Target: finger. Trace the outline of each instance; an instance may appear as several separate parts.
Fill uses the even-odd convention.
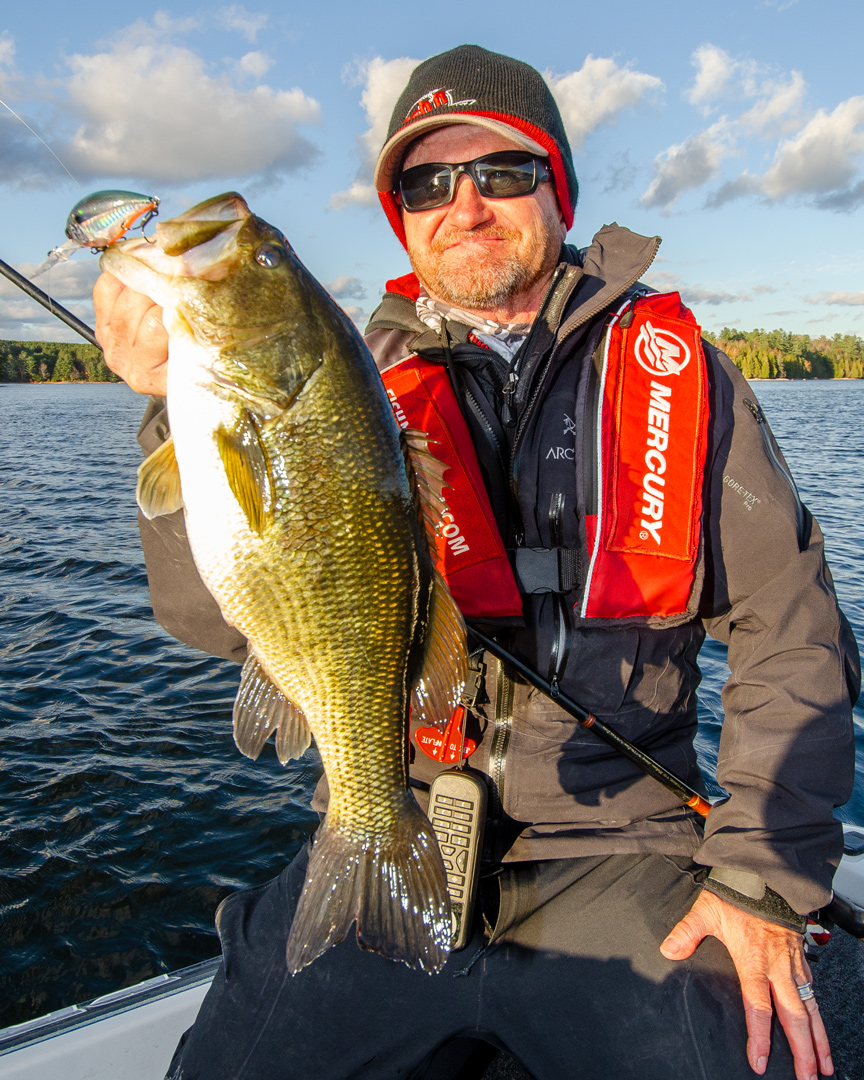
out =
[[[123,284],[113,275],[102,271],[94,286],[94,303],[97,308],[97,318],[100,309],[107,313],[113,305],[117,296],[124,288]]]
[[[819,1063],[820,1070],[823,1075],[832,1075],[834,1070],[829,1041],[816,998],[815,997],[805,1002],[805,1006],[809,1015],[811,1032],[814,1047]]]
[[[134,390],[143,394],[166,395],[168,337],[162,322],[162,310],[148,297],[124,286],[110,275],[104,274],[97,282],[98,292],[94,288],[94,303],[97,307],[97,337],[102,347],[107,365]]]
[[[827,1057],[830,1069],[830,1049],[815,999],[801,1000],[797,986],[808,980],[798,977],[794,979],[785,978],[772,984],[772,991],[779,1021],[784,1031],[793,1055],[797,1080],[817,1080],[817,1055],[822,1066]]]
[[[676,960],[685,959],[691,955],[709,931],[699,913],[692,909],[675,927],[661,944],[660,951],[666,958]]]
[[[739,970],[739,975],[748,1036],[746,1053],[749,1063],[754,1072],[760,1075],[765,1072],[771,1045],[771,1025],[773,1014],[770,986],[766,978],[746,978]]]

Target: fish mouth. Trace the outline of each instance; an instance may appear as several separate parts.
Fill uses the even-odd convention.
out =
[[[130,287],[146,293],[159,302],[156,293],[164,293],[165,287],[178,278],[196,278],[208,281],[225,280],[236,260],[238,234],[252,214],[244,199],[237,192],[228,192],[205,201],[167,221],[157,224],[155,240],[142,237],[122,242],[108,249],[101,257],[101,268],[113,274]]]

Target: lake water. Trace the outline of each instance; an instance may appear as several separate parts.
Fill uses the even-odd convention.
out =
[[[269,753],[253,764],[240,756],[232,743],[230,715],[239,669],[190,650],[171,639],[152,619],[136,525],[134,484],[140,453],[134,438],[144,402],[123,385],[6,385],[0,386],[3,423],[0,429],[0,723],[2,730],[0,773],[0,1027],[218,954],[212,914],[221,898],[238,887],[265,881],[283,867],[318,821],[305,806],[319,769],[314,755],[283,770]],[[802,496],[823,527],[838,594],[860,641],[864,642],[864,527],[858,499],[864,484],[864,382],[758,383],[755,388],[799,484]],[[726,650],[709,641],[701,656],[704,675],[699,748],[708,771],[715,760]],[[860,754],[855,795],[837,816],[864,825],[864,754]],[[859,745],[864,749],[864,708],[856,709]]]

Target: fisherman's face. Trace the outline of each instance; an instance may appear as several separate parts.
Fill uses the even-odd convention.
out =
[[[504,309],[519,310],[529,305],[523,302],[544,285],[557,264],[566,229],[551,182],[542,182],[533,194],[507,199],[484,199],[468,175],[458,176],[455,197],[450,203],[429,210],[402,215],[408,253],[416,275],[432,297],[465,309],[487,313]],[[504,136],[473,125],[461,124],[437,129],[411,143],[401,168],[434,162],[455,163],[469,161],[489,153],[524,149]]]

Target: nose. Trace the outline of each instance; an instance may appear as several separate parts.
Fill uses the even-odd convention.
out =
[[[450,223],[461,230],[467,231],[493,218],[495,213],[492,208],[479,192],[470,176],[463,174],[457,177],[454,197],[450,204],[447,216]]]

